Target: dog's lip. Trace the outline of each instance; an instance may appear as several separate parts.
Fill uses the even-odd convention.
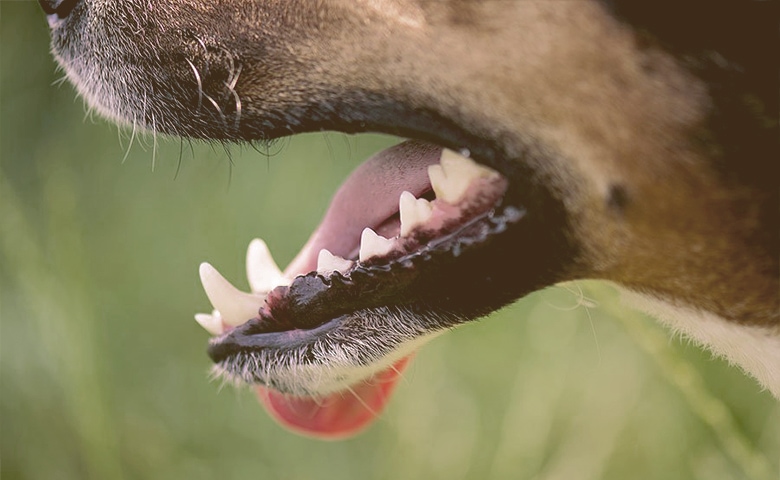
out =
[[[213,338],[210,342],[208,352],[212,359],[217,362],[242,351],[263,348],[290,349],[310,344],[317,339],[337,328],[343,319],[343,315],[310,329],[291,329],[258,333],[258,324],[264,320],[262,310],[258,318],[250,320],[243,324],[232,329],[221,336]]]

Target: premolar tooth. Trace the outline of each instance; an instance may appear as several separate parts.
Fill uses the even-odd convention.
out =
[[[237,289],[229,282],[213,267],[207,263],[201,263],[199,271],[201,280],[204,289],[213,306],[221,314],[223,324],[234,326],[238,326],[257,316],[258,312],[264,301],[262,297],[244,292]]]
[[[273,258],[265,242],[258,238],[251,241],[247,250],[246,265],[247,277],[252,291],[256,293],[265,293],[269,292],[279,285],[289,285],[289,279],[285,278]]]
[[[402,237],[406,236],[418,226],[424,224],[431,218],[433,208],[430,202],[425,199],[416,199],[412,193],[405,191],[400,195],[399,202],[399,211],[401,227],[400,228],[400,234]]]
[[[353,266],[353,262],[338,256],[336,256],[326,249],[322,249],[319,253],[317,265],[317,272],[324,275],[328,275],[336,271],[343,273]]]
[[[440,160],[440,164],[429,166],[429,177],[436,197],[450,204],[456,204],[463,198],[471,182],[481,177],[490,178],[498,173],[473,161],[451,150],[443,149]]]
[[[359,261],[363,262],[374,256],[381,256],[391,252],[393,245],[393,241],[378,235],[372,229],[367,227],[363,231],[361,237],[361,242],[359,254]]]
[[[213,335],[221,335],[224,331],[224,325],[223,327],[221,316],[217,310],[213,310],[212,314],[207,314],[201,313],[195,314],[195,320],[206,330]]]

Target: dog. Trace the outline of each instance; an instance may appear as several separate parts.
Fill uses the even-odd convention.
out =
[[[455,326],[480,318],[536,290],[573,279],[599,279],[617,285],[629,302],[736,365],[780,399],[780,216],[778,212],[778,57],[775,50],[778,2],[631,1],[319,0],[197,2],[193,1],[39,0],[50,21],[53,54],[89,105],[113,121],[172,135],[232,142],[263,141],[307,131],[382,132],[409,139],[369,159],[345,181],[309,242],[285,270],[279,269],[261,239],[251,242],[246,260],[251,292],[239,292],[209,264],[200,265],[201,280],[215,311],[195,317],[213,335],[208,350],[219,375],[255,385],[268,412],[286,426],[309,435],[338,439],[361,431],[381,412],[410,356],[427,340]]]

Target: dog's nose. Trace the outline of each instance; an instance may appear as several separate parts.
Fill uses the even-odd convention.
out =
[[[63,19],[69,15],[74,8],[81,0],[38,0],[42,8],[47,15],[57,15],[58,18]]]

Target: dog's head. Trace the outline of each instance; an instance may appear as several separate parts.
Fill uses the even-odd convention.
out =
[[[207,264],[200,273],[216,312],[197,318],[215,334],[208,349],[220,372],[262,386],[264,401],[279,419],[297,428],[325,435],[341,435],[361,428],[380,410],[409,355],[424,341],[452,326],[479,318],[535,290],[566,280],[595,277],[746,325],[776,325],[778,302],[777,188],[765,167],[777,162],[777,57],[773,52],[777,3],[710,2],[618,2],[352,0],[212,1],[41,0],[51,22],[53,51],[80,93],[102,114],[119,122],[175,135],[230,141],[260,141],[307,131],[384,132],[411,139],[370,159],[345,182],[312,239],[284,272],[279,271],[261,241],[250,245],[248,265],[252,294],[237,292]],[[339,393],[352,389],[357,399]]]

